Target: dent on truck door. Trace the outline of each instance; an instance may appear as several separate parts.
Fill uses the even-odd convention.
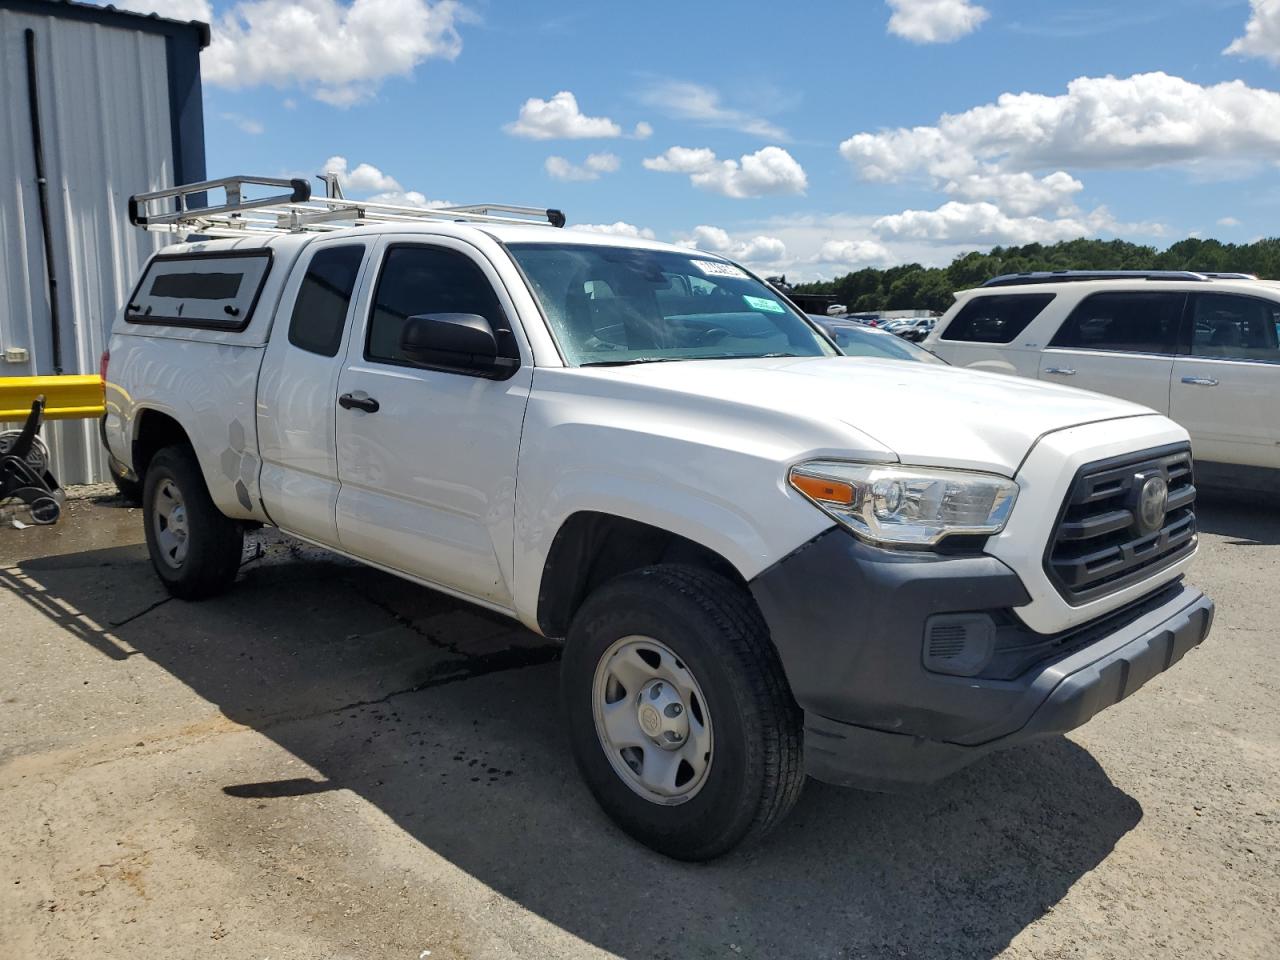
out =
[[[517,357],[510,304],[496,289],[497,276],[486,261],[467,252],[467,244],[435,237],[431,244],[388,242],[362,327],[352,338],[336,392],[339,490],[337,516],[339,539],[345,551],[505,608],[510,608],[516,460],[533,368],[526,362],[504,381],[415,364],[400,348],[401,334],[409,317],[430,314],[475,314],[485,318]]]
[[[269,516],[280,528],[329,545],[337,545],[336,508],[338,485],[334,405],[331,401],[338,382],[353,300],[369,243],[339,240],[314,242],[306,251],[284,293],[273,334],[264,359],[258,391],[258,424],[262,466],[260,485]]]

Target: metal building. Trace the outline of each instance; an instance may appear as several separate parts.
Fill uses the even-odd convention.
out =
[[[96,372],[110,325],[140,272],[142,262],[163,240],[129,225],[126,206],[129,195],[206,178],[199,54],[209,41],[208,25],[174,21],[64,0],[0,0],[0,255],[0,377]],[[58,477],[65,483],[90,482],[108,477],[95,421],[63,421],[46,427]]]

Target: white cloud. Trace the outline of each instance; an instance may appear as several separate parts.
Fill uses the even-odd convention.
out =
[[[422,192],[414,191],[395,190],[375,194],[365,199],[369,202],[429,209],[453,206],[452,201],[442,200],[429,200]]]
[[[233,124],[246,134],[255,135],[260,135],[265,131],[265,127],[261,122],[249,117],[234,113],[222,113],[221,118]]]
[[[1072,168],[1149,168],[1163,165],[1273,161],[1280,144],[1280,92],[1251,88],[1239,80],[1204,87],[1160,72],[1128,77],[1077,78],[1063,95],[1003,94],[996,102],[939,118],[937,125],[854,135],[841,144],[840,151],[864,179],[880,182],[896,182],[921,173],[943,182],[974,174]]]
[[[698,225],[689,237],[680,241],[681,245],[716,253],[725,253],[732,248],[733,243],[727,231],[719,227],[707,225]]]
[[[640,140],[648,139],[653,134],[653,127],[648,123],[644,121],[640,121],[635,126],[632,138]]]
[[[712,88],[696,83],[674,80],[665,80],[652,85],[639,94],[640,101],[677,119],[688,120],[712,127],[730,129],[768,139],[783,141],[789,140],[787,133],[775,124],[745,111],[724,106],[719,92]]]
[[[915,43],[924,44],[953,42],[975,31],[990,15],[986,9],[967,0],[886,0],[893,12],[888,25],[889,32]]]
[[[1066,240],[1097,235],[1103,232],[1114,233],[1162,235],[1166,230],[1162,225],[1151,223],[1120,224],[1104,206],[1088,214],[1050,219],[1037,216],[1013,217],[990,202],[966,203],[951,201],[934,210],[910,210],[876,219],[871,227],[882,236],[940,243],[958,243],[979,245],[1044,243],[1050,244]]]
[[[787,262],[787,249],[784,241],[774,236],[758,235],[735,240],[723,228],[707,225],[698,225],[687,238],[678,241],[681,245],[711,253],[715,253],[749,265],[763,267],[777,267]]]
[[[597,180],[603,174],[615,172],[619,169],[621,161],[617,155],[607,152],[589,154],[582,165],[575,165],[562,156],[549,156],[545,162],[545,171],[554,179],[565,181],[588,181]]]
[[[1274,64],[1280,65],[1280,0],[1252,0],[1252,15],[1246,26],[1245,34],[1232,42],[1223,53],[1241,56],[1265,58]]]
[[[811,259],[811,263],[844,267],[862,267],[870,265],[884,265],[892,262],[892,254],[885,245],[876,240],[830,240],[825,242],[817,253]]]
[[[659,156],[642,160],[646,169],[660,172],[688,174],[695,187],[735,198],[744,198],[775,194],[803,194],[807,188],[807,177],[802,167],[786,150],[776,146],[765,147],[755,153],[743,155],[739,160],[719,160],[710,148],[689,148],[673,146]]]
[[[1074,210],[1073,196],[1084,189],[1083,183],[1064,172],[1059,171],[1042,178],[1037,178],[1031,173],[999,173],[989,172],[969,174],[947,182],[943,188],[947,193],[970,201],[989,200],[1013,214],[1023,216],[1050,209],[1063,214]]]
[[[454,59],[462,48],[455,24],[464,16],[455,0],[352,0],[242,0],[215,18],[205,0],[137,0],[135,9],[156,9],[169,17],[179,8],[212,24],[212,43],[202,56],[202,78],[210,84],[234,89],[264,84],[280,87],[300,87],[321,101],[345,108],[373,96],[383,81],[392,76],[408,76],[422,61],[432,58]]]
[[[323,165],[322,172],[328,174],[337,174],[344,193],[350,191],[359,193],[380,192],[386,193],[403,191],[403,187],[396,179],[382,172],[379,168],[367,163],[360,163],[353,170],[349,168],[347,159],[342,156],[332,156]]]
[[[430,200],[421,192],[405,189],[398,180],[371,164],[362,162],[351,169],[347,159],[341,155],[330,157],[321,168],[323,173],[337,174],[344,193],[349,199],[352,194],[369,194],[361,199],[368,202],[427,209],[454,205],[448,200]]]
[[[608,117],[588,117],[581,112],[575,95],[569,91],[559,91],[549,101],[531,97],[522,105],[517,120],[505,125],[504,130],[514,136],[538,140],[553,139],[614,138],[622,136],[622,128]]]
[[[1243,223],[1238,219],[1231,216],[1226,216],[1216,221],[1218,226],[1229,228],[1239,227]]]
[[[655,234],[653,230],[636,226],[626,222],[618,221],[611,224],[571,224],[571,229],[582,231],[639,239],[655,239]]]

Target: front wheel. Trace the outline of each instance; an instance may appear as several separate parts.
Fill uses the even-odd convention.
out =
[[[191,600],[207,598],[224,591],[234,580],[242,558],[243,544],[243,526],[221,513],[211,499],[198,462],[190,448],[175,446],[160,450],[149,463],[144,482],[144,520],[147,545],[154,569],[168,591],[176,597]]]
[[[682,860],[709,860],[770,829],[793,807],[803,784],[802,721],[763,621],[748,592],[722,576],[699,568],[663,565],[625,574],[591,594],[572,622],[562,662],[562,697],[575,757],[585,779],[600,805],[626,832],[657,851]]]

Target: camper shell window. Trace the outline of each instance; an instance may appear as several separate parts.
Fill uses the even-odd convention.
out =
[[[160,255],[152,260],[126,308],[126,321],[133,323],[239,331],[248,325],[270,266],[271,252],[267,248],[249,251]]]

